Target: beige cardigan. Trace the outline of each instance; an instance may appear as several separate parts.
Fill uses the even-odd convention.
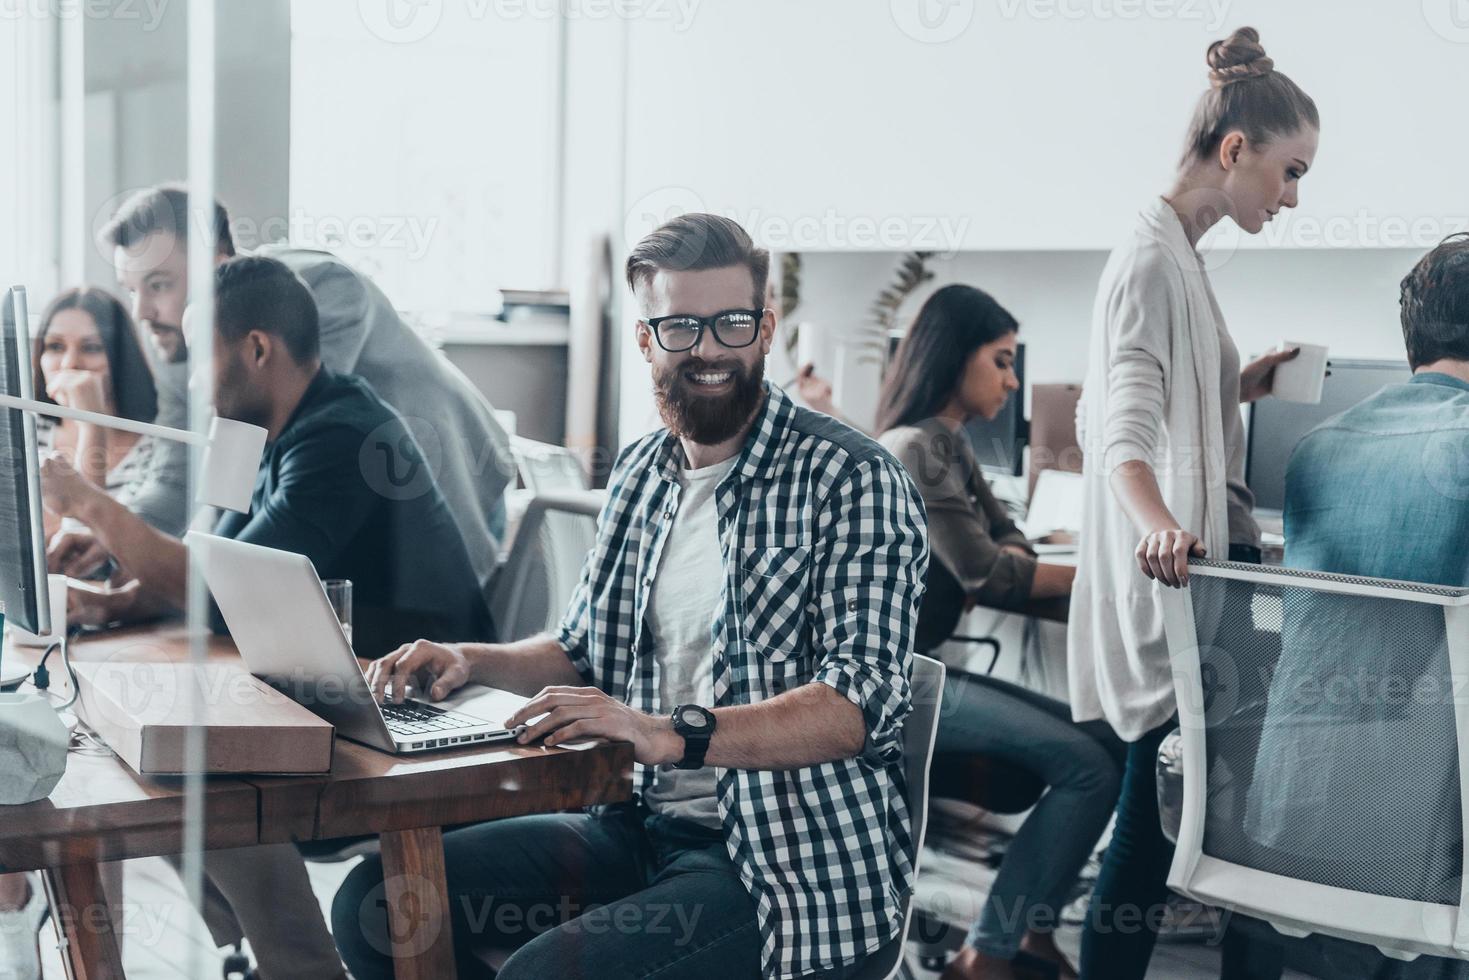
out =
[[[1224,444],[1220,363],[1222,323],[1217,321],[1205,270],[1169,203],[1159,199],[1140,213],[1131,237],[1112,253],[1102,275],[1094,308],[1088,372],[1078,413],[1078,439],[1084,451],[1084,507],[1078,571],[1074,586],[1068,632],[1069,687],[1073,716],[1079,721],[1106,718],[1122,738],[1131,742],[1169,719],[1176,710],[1161,602],[1182,597],[1142,575],[1133,556],[1141,536],[1110,491],[1109,475],[1126,460],[1145,460],[1153,466],[1166,505],[1186,529],[1200,536],[1210,557],[1225,558],[1229,549],[1227,455]]]

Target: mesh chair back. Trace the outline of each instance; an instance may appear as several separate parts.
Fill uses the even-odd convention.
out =
[[[1464,828],[1460,748],[1467,719],[1459,685],[1469,676],[1468,590],[1215,562],[1193,562],[1190,589],[1165,596],[1165,614],[1183,737],[1184,813],[1170,885],[1189,895],[1267,918],[1289,933],[1320,932],[1371,943],[1395,954],[1469,955],[1469,934],[1457,922],[1464,895]]]
[[[512,603],[504,583],[512,574],[503,575],[492,599],[492,612],[503,639],[514,640],[556,627],[580,575],[585,558],[595,543],[596,525],[595,516],[549,507],[536,527],[522,525],[522,531],[536,534],[537,538],[518,532],[504,572],[525,576],[525,584]],[[585,493],[589,482],[581,463],[570,449],[514,436],[512,450],[523,486],[541,496]],[[523,570],[516,566],[521,561],[529,566]]]

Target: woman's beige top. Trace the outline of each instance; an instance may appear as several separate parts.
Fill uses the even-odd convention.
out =
[[[919,490],[927,512],[931,553],[960,583],[966,594],[982,605],[1013,610],[1029,600],[1037,562],[1024,535],[1017,529],[986,483],[965,434],[934,418],[915,425],[896,427],[881,435],[878,441],[903,463]],[[1008,544],[1024,548],[1028,554],[1020,555],[1000,550]]]

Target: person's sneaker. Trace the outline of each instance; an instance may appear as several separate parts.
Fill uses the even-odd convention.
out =
[[[40,980],[40,966],[37,949],[37,936],[46,912],[46,903],[38,879],[33,875],[27,875],[31,896],[24,908],[10,911],[0,911],[0,980]]]

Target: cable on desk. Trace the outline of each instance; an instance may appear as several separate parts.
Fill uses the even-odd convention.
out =
[[[55,705],[56,711],[63,711],[75,704],[79,693],[78,679],[69,659],[69,641],[76,628],[69,628],[60,639],[49,644],[43,653],[31,679],[35,688],[49,697],[50,672],[45,665],[50,654],[59,647],[61,651],[62,665],[67,674],[71,689],[70,697],[63,703]]]

